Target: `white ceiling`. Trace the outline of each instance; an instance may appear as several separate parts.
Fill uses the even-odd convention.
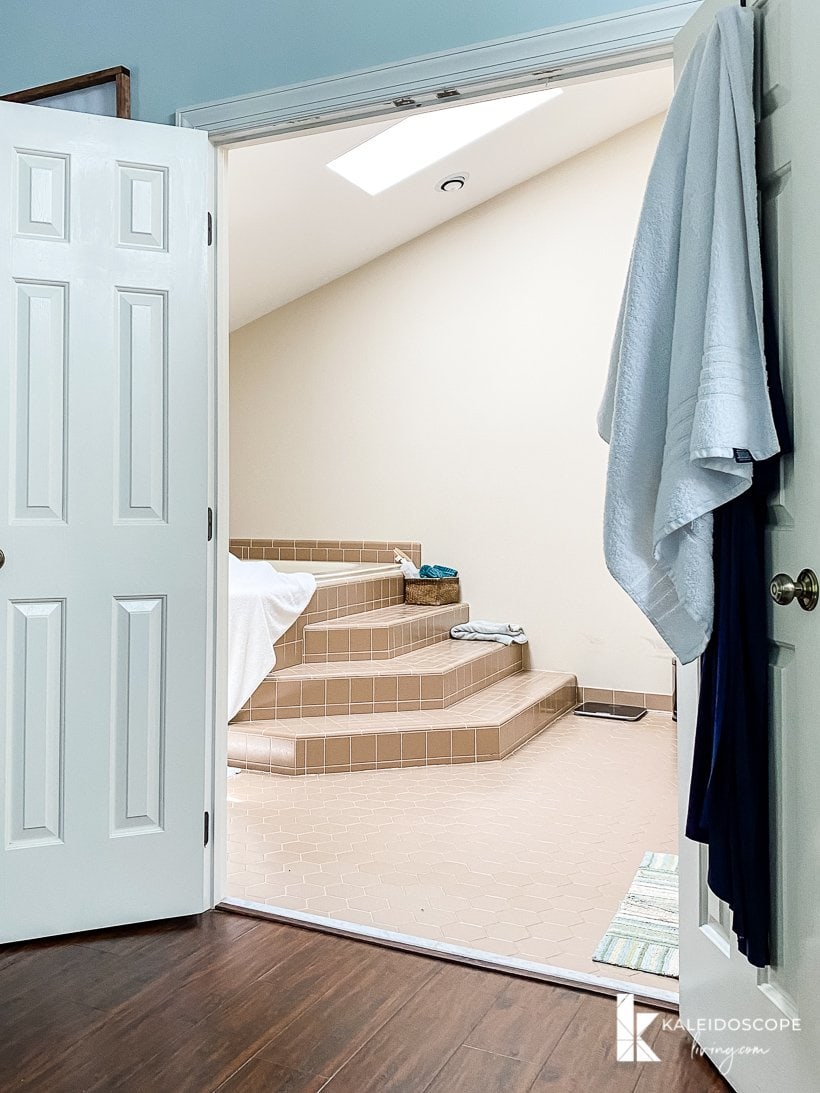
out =
[[[392,120],[234,148],[230,153],[230,323],[233,330],[339,277],[473,207],[640,122],[667,109],[673,91],[670,65],[565,87],[563,94],[376,196],[369,195],[327,168],[328,162],[396,122]],[[457,193],[440,193],[436,183],[451,174],[469,174],[467,185]]]

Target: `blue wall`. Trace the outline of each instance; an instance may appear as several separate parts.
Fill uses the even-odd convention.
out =
[[[134,118],[168,122],[177,108],[450,49],[643,6],[647,0],[387,0],[0,0],[0,94],[122,63],[132,69]],[[676,0],[654,0],[658,5]]]

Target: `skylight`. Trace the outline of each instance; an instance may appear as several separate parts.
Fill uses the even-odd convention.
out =
[[[561,89],[552,89],[499,99],[466,104],[413,115],[401,121],[330,162],[329,168],[371,195],[378,194],[491,132],[562,94]]]

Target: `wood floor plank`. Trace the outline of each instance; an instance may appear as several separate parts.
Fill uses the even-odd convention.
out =
[[[52,993],[21,1017],[19,1013],[5,1012],[0,1020],[0,1089],[18,1088],[38,1088],[35,1084],[27,1086],[22,1080],[30,1081],[32,1073],[43,1058],[45,1030],[55,1029],[54,1050],[61,1053],[80,1040],[99,1018],[99,1012],[84,1005],[80,999]],[[6,1000],[3,999],[0,1010],[6,1011]]]
[[[329,990],[303,1013],[300,1018],[271,1040],[260,1054],[269,1062],[331,1078],[415,993],[441,969],[441,963],[428,958],[366,945],[357,945],[355,959],[347,975],[332,984]]]
[[[56,1059],[47,1059],[32,1075],[54,1090],[95,1089],[107,1080],[125,1082],[136,1068],[150,1071],[158,1055],[169,1056],[190,1036],[194,1027],[222,1006],[229,1005],[237,994],[244,994],[260,976],[297,955],[312,939],[309,932],[272,924],[257,923],[261,933],[246,931],[222,946],[205,945],[181,957],[178,947],[185,939],[159,936],[150,960],[161,963],[163,969],[144,989],[110,1012],[93,1037],[83,1039],[72,1053],[68,1070]],[[146,957],[138,952],[133,958],[138,967]]]
[[[313,937],[308,930],[297,930],[272,922],[274,930],[262,929],[244,933],[229,946],[218,950],[206,961],[194,958],[191,964],[183,963],[167,968],[162,980],[152,991],[151,1004],[162,1007],[164,1013],[172,1012],[185,1017],[193,1024],[197,1024],[222,1007],[230,1005],[235,997],[244,993],[250,985],[312,945]]]
[[[122,958],[130,953],[148,952],[157,947],[158,937],[163,936],[165,942],[192,952],[206,944],[224,944],[259,926],[259,920],[247,916],[216,911],[210,914],[112,928],[75,936],[75,939],[92,944],[96,947],[117,952]]]
[[[242,1066],[235,1074],[219,1087],[219,1093],[318,1093],[328,1080],[322,1076],[310,1075],[283,1067],[257,1055]]]
[[[583,995],[546,984],[522,979],[512,979],[465,1040],[463,1049],[458,1050],[424,1093],[474,1093],[477,1088],[506,1093],[527,1093],[547,1059],[577,1014]],[[485,1085],[476,1085],[479,1080]]]
[[[14,946],[6,946],[0,950],[0,970],[7,966],[24,959],[26,955],[25,951],[18,947]]]
[[[360,956],[361,944],[319,933],[311,935],[311,943],[265,975],[250,984],[193,1029],[188,1037],[164,1061],[158,1070],[154,1064],[136,1067],[122,1088],[137,1093],[144,1090],[149,1079],[157,1083],[159,1088],[181,1093],[202,1093],[223,1083],[248,1060],[284,1030],[293,1024],[339,980],[355,972]]]
[[[43,954],[33,954],[0,970],[0,1071],[11,1065],[34,1070],[43,1056],[43,1027],[49,1028],[53,1044],[67,1047],[77,1041],[107,1012],[133,997],[150,981],[151,971],[137,963],[122,962],[113,954],[75,944],[61,948],[51,947]]]
[[[169,1053],[190,1034],[191,1024],[171,1016],[163,1018],[155,1014],[145,1017],[135,1010],[127,1030],[108,1022],[95,1011],[96,1023],[90,1023],[77,1036],[74,1025],[66,1029],[61,1023],[48,1020],[38,1027],[40,1038],[40,1054],[25,1071],[19,1066],[11,1072],[21,1075],[16,1088],[54,1093],[71,1093],[118,1089],[139,1060],[146,1064]],[[43,1036],[49,1035],[48,1050],[43,1050]],[[3,1066],[0,1070],[0,1088],[4,1088],[1,1080],[7,1069]],[[50,1033],[54,1029],[53,1041]]]
[[[509,1056],[492,1054],[471,1047],[461,1046],[451,1057],[423,1093],[513,1093],[528,1093],[533,1083],[532,1065]]]
[[[611,998],[589,994],[582,996],[581,1004],[532,1085],[532,1093],[587,1093],[591,1090],[605,1089],[607,1093],[633,1093],[640,1074],[637,1064],[618,1063],[616,1059],[615,1040],[615,1002]],[[645,1038],[649,1044],[652,1039],[648,1033]]]
[[[585,996],[579,992],[574,992],[548,984],[522,979],[512,979],[486,1014],[464,1041],[467,1046],[537,1064],[536,1073],[546,1060],[574,1018]]]
[[[482,1018],[505,988],[508,980],[493,973],[454,964],[442,964],[439,972],[427,983],[378,1031],[326,1085],[326,1093],[405,1093],[424,1090]]]
[[[615,1001],[271,922],[213,913],[200,917],[0,949],[0,1089],[44,1093],[276,1093],[604,1093],[728,1093],[729,1088],[705,1059],[691,1059],[688,1038],[680,1031],[663,1032],[658,1020],[645,1036],[661,1056],[661,1064],[617,1064],[614,1059]]]
[[[709,1060],[697,1051],[693,1042],[687,1035],[674,1031],[664,1031],[662,1025],[651,1044],[662,1063],[643,1066],[634,1093],[666,1093],[671,1089],[678,1093],[724,1093],[727,1087],[723,1078]]]

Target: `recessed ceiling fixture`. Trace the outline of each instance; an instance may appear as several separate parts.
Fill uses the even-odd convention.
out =
[[[460,192],[464,187],[469,176],[466,174],[448,176],[437,183],[437,189],[442,192],[447,193],[453,193]]]
[[[410,116],[330,162],[328,167],[371,195],[378,194],[485,135],[562,94],[562,89],[552,89],[493,100],[467,104]]]

